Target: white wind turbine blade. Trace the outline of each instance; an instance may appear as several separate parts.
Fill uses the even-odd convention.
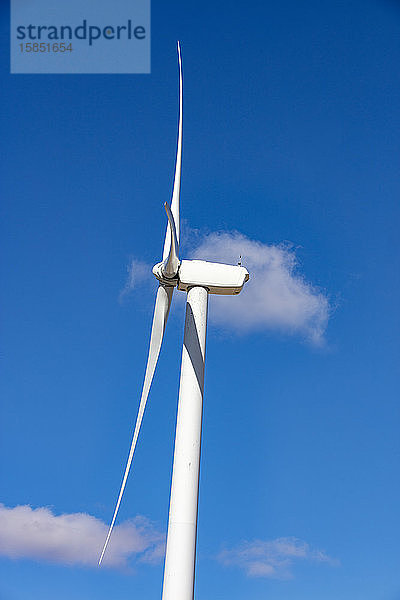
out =
[[[169,206],[165,201],[164,206],[167,215],[169,226],[169,231],[171,235],[171,242],[170,247],[169,254],[167,258],[163,263],[162,268],[162,272],[165,278],[172,278],[176,277],[179,267],[180,263],[179,258],[179,243],[177,237],[176,226],[173,215]]]
[[[122,498],[133,457],[147,400],[161,347],[164,332],[172,299],[173,290],[173,286],[164,286],[160,284],[157,292],[153,319],[147,364],[140,403],[133,436],[126,466],[118,498],[111,523],[109,529],[98,563],[100,565],[103,559],[114,525]]]
[[[182,66],[180,45],[179,40],[177,44],[179,65],[179,114],[178,137],[176,159],[175,173],[173,191],[171,203],[171,211],[175,222],[177,240],[179,244],[180,230],[179,202],[180,198],[181,168],[182,152],[182,130],[183,108],[183,94],[182,71]],[[163,253],[163,262],[167,259],[170,252],[171,242],[171,231],[170,226],[168,223],[166,234]]]

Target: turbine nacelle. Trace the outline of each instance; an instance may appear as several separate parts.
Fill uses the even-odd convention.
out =
[[[225,295],[234,295],[239,294],[243,287],[244,283],[248,281],[249,275],[247,269],[241,266],[233,265],[229,265],[199,260],[183,260],[178,271],[178,289],[187,292],[191,287],[198,286],[205,287],[210,294]]]
[[[164,273],[164,262],[157,263],[153,268],[153,274],[163,285],[176,286],[179,290],[187,292],[191,287],[198,286],[205,287],[210,294],[225,295],[238,295],[249,278],[249,273],[245,267],[234,265],[230,265],[199,260],[181,260],[176,276],[172,278],[167,278]]]

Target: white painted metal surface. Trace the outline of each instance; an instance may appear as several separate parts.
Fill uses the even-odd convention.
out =
[[[215,263],[199,260],[182,260],[180,265],[178,277],[178,290],[186,291],[193,286],[201,286],[206,287],[210,294],[231,295],[239,294],[244,284],[249,278],[249,273],[244,267],[236,265],[228,265],[220,263]]]
[[[193,600],[197,520],[202,413],[208,297],[207,289],[200,287],[194,287],[188,290],[183,350],[182,356],[180,385],[170,505],[162,600]]]

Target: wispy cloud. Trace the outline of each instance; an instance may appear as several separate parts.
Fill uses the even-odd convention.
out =
[[[292,537],[283,537],[268,541],[256,540],[243,542],[234,548],[221,551],[217,558],[223,565],[237,567],[243,570],[249,577],[263,577],[281,579],[287,579],[292,577],[292,567],[298,562],[302,561],[318,563],[326,563],[330,565],[337,565],[338,561],[334,560],[322,551],[311,548],[309,544],[299,539]]]
[[[238,232],[214,232],[200,238],[200,242],[192,254],[192,258],[236,264],[240,254],[243,258],[243,265],[247,267],[250,273],[250,280],[239,295],[235,297],[215,296],[209,316],[217,323],[242,331],[257,330],[276,330],[286,333],[300,335],[318,346],[322,343],[330,312],[329,302],[325,295],[305,279],[299,271],[295,251],[286,245],[269,245],[249,238]]]
[[[108,524],[86,513],[75,513],[56,515],[48,508],[44,507],[33,509],[28,505],[9,508],[0,503],[0,555],[13,559],[24,558],[62,564],[70,566],[75,565],[91,567],[97,566],[98,558],[108,530]],[[132,559],[149,563],[159,562],[164,556],[164,534],[157,529],[151,521],[144,517],[138,516],[132,520],[126,521],[114,528],[113,535],[102,564],[106,567],[115,568],[126,568]]]
[[[10,508],[0,504],[0,555],[12,559],[29,559],[68,566],[97,567],[99,556],[109,526],[99,519],[86,513],[71,513],[56,515],[47,507],[33,508],[28,505],[22,505]],[[291,569],[297,561],[304,561],[334,565],[338,563],[328,556],[325,552],[311,548],[309,544],[296,538],[285,537],[267,541],[257,540],[244,542],[232,548],[221,551],[217,558],[222,565],[241,568],[248,576],[286,579],[292,576]],[[102,565],[109,568],[126,569],[136,563],[157,564],[163,560],[165,553],[165,535],[146,517],[138,516],[115,527]]]
[[[137,286],[146,280],[149,280],[151,276],[151,271],[152,267],[148,264],[135,258],[131,258],[127,266],[127,276],[126,281],[124,287],[120,292],[119,297],[120,302],[124,301]]]

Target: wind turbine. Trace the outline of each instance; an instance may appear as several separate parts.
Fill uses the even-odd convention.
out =
[[[171,206],[164,204],[168,221],[162,260],[153,267],[153,273],[159,283],[155,304],[147,364],[137,418],[127,463],[114,513],[99,561],[99,566],[104,556],[118,512],[134,453],[149,392],[159,355],[174,288],[187,292],[186,312],[182,358],[171,490],[162,600],[193,600],[196,542],[199,474],[205,353],[208,300],[208,294],[231,295],[239,294],[249,277],[248,271],[240,265],[235,266],[196,260],[179,260],[179,212],[182,146],[182,67],[180,46],[178,41],[179,79],[179,121],[175,173]]]

